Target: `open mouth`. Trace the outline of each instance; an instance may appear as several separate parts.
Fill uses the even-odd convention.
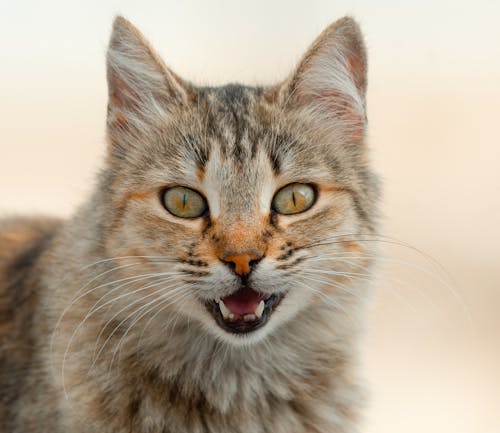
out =
[[[260,328],[266,324],[273,312],[284,296],[284,294],[264,294],[247,287],[244,287],[229,296],[216,300],[206,302],[206,306],[208,310],[214,317],[219,326],[228,332],[237,334],[248,333]]]

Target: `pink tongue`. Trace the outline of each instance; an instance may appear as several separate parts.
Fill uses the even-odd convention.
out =
[[[259,293],[249,288],[244,288],[229,296],[222,299],[226,307],[234,314],[242,316],[246,314],[253,314],[262,299],[263,300],[265,298],[265,294]]]

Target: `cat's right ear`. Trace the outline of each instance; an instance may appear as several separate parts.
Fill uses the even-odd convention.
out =
[[[189,86],[170,70],[165,65],[142,34],[128,21],[124,18],[119,16],[114,21],[112,33],[107,54],[107,73],[109,97],[107,122],[110,139],[112,144],[117,144],[122,147],[131,143],[123,143],[134,137],[140,137],[141,132],[163,121],[173,109],[186,105],[188,101]]]

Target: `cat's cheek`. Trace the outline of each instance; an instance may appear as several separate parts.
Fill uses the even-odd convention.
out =
[[[305,289],[301,287],[292,287],[287,293],[273,315],[269,324],[276,328],[292,320],[295,320],[299,316],[301,311],[305,310],[313,301],[313,291]]]
[[[181,326],[185,326],[195,334],[199,334],[202,336],[208,334],[219,338],[224,337],[227,332],[223,331],[208,312],[206,308],[200,300],[195,295],[184,297],[183,301],[176,306],[174,304],[175,311],[166,314],[163,320],[167,324],[174,320]],[[177,315],[177,319],[172,318]]]

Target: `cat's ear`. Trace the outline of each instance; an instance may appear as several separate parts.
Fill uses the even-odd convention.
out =
[[[164,119],[173,108],[185,105],[188,100],[188,85],[167,68],[148,42],[136,28],[124,18],[119,16],[114,21],[112,33],[107,54],[107,73],[109,97],[108,108],[108,126],[113,142],[113,131],[117,130],[135,135],[144,128]]]
[[[312,44],[289,79],[282,85],[281,96],[286,103],[311,109],[320,117],[341,119],[347,122],[364,124],[366,118],[365,111],[365,105],[367,64],[365,48],[362,35],[358,25],[351,17],[345,17],[335,22],[325,29]]]

